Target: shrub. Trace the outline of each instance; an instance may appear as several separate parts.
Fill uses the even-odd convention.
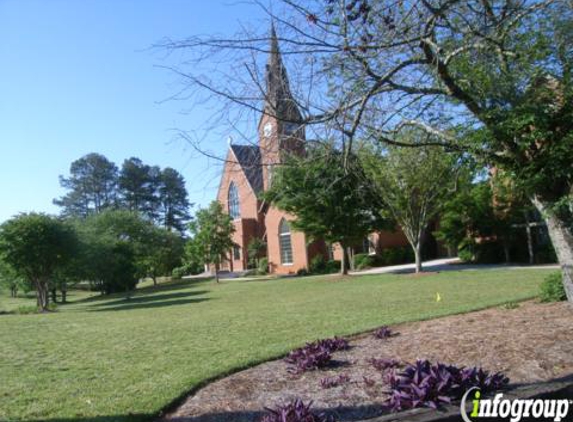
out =
[[[344,338],[336,337],[329,339],[323,339],[316,342],[320,344],[327,348],[331,352],[339,351],[342,350],[346,350],[350,348],[348,340]]]
[[[26,315],[39,313],[39,310],[37,306],[33,305],[22,305],[24,306],[19,306],[14,312],[15,314],[22,315]],[[53,312],[57,310],[57,305],[54,303],[49,303],[46,309]]]
[[[379,257],[375,260],[374,265],[380,265],[384,266],[393,265],[397,265],[406,263],[410,263],[414,261],[414,255],[412,250],[408,245],[403,247],[391,247],[383,249]]]
[[[341,265],[341,261],[339,260],[329,260],[328,262],[327,260],[325,272],[327,274],[336,273],[340,271]]]
[[[326,271],[326,262],[324,258],[321,254],[319,254],[312,258],[310,264],[309,268],[309,272],[313,274],[324,274]]]
[[[292,365],[288,372],[299,373],[325,367],[330,363],[332,355],[329,349],[318,343],[310,343],[301,348],[297,349],[290,352],[285,359],[286,362]]]
[[[500,242],[483,242],[475,245],[475,262],[482,264],[488,264],[504,262],[505,258],[503,247]]]
[[[34,306],[31,305],[27,306],[20,306],[14,311],[16,314],[23,315],[33,314],[38,313],[38,309],[37,306]]]
[[[561,272],[554,272],[547,276],[541,284],[540,287],[540,298],[541,302],[555,302],[562,301],[566,300],[566,294],[562,282],[562,276]]]
[[[416,364],[408,365],[399,375],[395,370],[386,375],[385,381],[391,386],[391,395],[386,404],[391,411],[399,411],[419,407],[428,407],[436,409],[444,403],[449,403],[453,400],[460,399],[467,390],[472,387],[479,387],[482,394],[503,388],[510,380],[500,372],[492,374],[480,368],[461,368],[441,363],[432,364],[427,360],[418,360]]]
[[[316,413],[311,410],[312,402],[305,404],[301,399],[295,399],[287,404],[278,406],[274,409],[265,408],[267,414],[263,416],[260,422],[335,422],[334,416],[323,413]]]
[[[269,268],[268,260],[266,257],[259,259],[259,264],[257,269],[257,273],[260,275],[263,275],[268,273],[268,266]]]
[[[557,262],[557,259],[554,248],[550,242],[546,243],[548,244],[538,246],[535,255],[536,259],[536,263],[541,264],[549,263],[553,263]]]
[[[469,263],[473,261],[473,254],[469,248],[463,248],[458,251],[458,256],[461,261],[465,263]]]
[[[308,270],[306,268],[302,268],[297,271],[297,276],[308,276],[310,274]]]
[[[180,279],[187,274],[185,272],[185,267],[177,267],[172,270],[172,278],[175,279]]]
[[[323,378],[320,380],[320,384],[323,389],[326,389],[336,387],[349,382],[350,381],[350,377],[348,375],[344,374],[340,374],[340,375],[332,377],[327,377]]]
[[[356,270],[360,270],[368,268],[373,267],[375,263],[375,260],[373,256],[366,253],[360,253],[362,254],[358,254],[354,255],[354,269]]]
[[[373,336],[378,339],[385,339],[390,337],[394,335],[391,330],[386,326],[382,326],[374,331]]]
[[[172,279],[181,279],[183,276],[201,274],[204,270],[204,266],[194,261],[190,261],[179,267],[173,268],[172,273]]]
[[[318,340],[312,343],[308,343],[303,347],[291,351],[284,360],[293,366],[288,371],[296,373],[322,368],[328,365],[332,358],[331,354],[336,351],[349,349],[348,341],[343,338],[335,337],[331,339]]]

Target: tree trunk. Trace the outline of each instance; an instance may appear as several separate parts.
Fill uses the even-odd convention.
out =
[[[39,312],[47,312],[49,303],[49,289],[47,283],[41,280],[40,280],[35,283],[36,287],[37,304]]]
[[[510,248],[509,241],[505,236],[503,239],[503,247],[505,259],[505,263],[508,264],[509,264],[511,260],[510,253]]]
[[[215,275],[216,283],[219,283],[219,265],[217,262],[215,265]]]
[[[62,298],[61,303],[63,304],[67,303],[67,290],[61,290],[61,294]]]
[[[531,229],[530,222],[528,217],[527,212],[524,212],[526,228],[526,232],[528,249],[529,264],[532,265],[534,264],[534,257],[533,242]]]
[[[52,302],[57,303],[57,287],[56,289],[55,287],[51,289]]]
[[[414,250],[415,258],[415,272],[418,273],[422,272],[422,265],[421,242],[420,242],[416,245],[412,245]]]
[[[156,276],[152,276],[153,284],[155,286],[157,286],[157,281]]]
[[[540,212],[546,223],[551,240],[557,256],[557,258],[562,270],[562,280],[568,301],[573,305],[573,234],[565,221],[561,219],[549,209],[548,205],[537,197],[532,198],[533,203]]]
[[[341,243],[340,245],[342,252],[341,265],[341,269],[340,274],[343,276],[348,274],[348,253],[346,246]]]

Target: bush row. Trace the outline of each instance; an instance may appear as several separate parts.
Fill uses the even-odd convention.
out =
[[[380,254],[372,255],[363,253],[354,255],[354,269],[361,270],[367,268],[402,264],[414,262],[414,255],[412,250],[408,245],[403,247],[384,248]]]

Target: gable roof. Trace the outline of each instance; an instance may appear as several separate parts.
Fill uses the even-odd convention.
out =
[[[261,164],[261,154],[258,146],[250,145],[231,145],[230,147],[254,192],[257,194],[263,190],[263,174]]]

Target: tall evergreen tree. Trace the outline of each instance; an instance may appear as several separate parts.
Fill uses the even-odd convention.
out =
[[[190,219],[189,209],[191,205],[189,201],[184,179],[182,175],[174,169],[167,167],[159,174],[159,189],[158,187],[160,209],[159,207],[159,223],[170,230],[174,229],[180,232],[184,231],[187,223]]]
[[[140,212],[152,219],[156,219],[158,216],[159,200],[158,195],[158,176],[160,173],[159,167],[146,165],[138,158],[132,157],[124,161],[119,176],[119,187],[121,195],[122,206],[131,211],[135,211]]]
[[[70,178],[60,177],[60,185],[69,191],[63,197],[53,200],[54,204],[63,208],[62,214],[70,216],[86,217],[91,214],[97,214],[106,209],[117,206],[118,169],[115,164],[102,155],[95,153],[90,153],[72,163],[70,169]]]

